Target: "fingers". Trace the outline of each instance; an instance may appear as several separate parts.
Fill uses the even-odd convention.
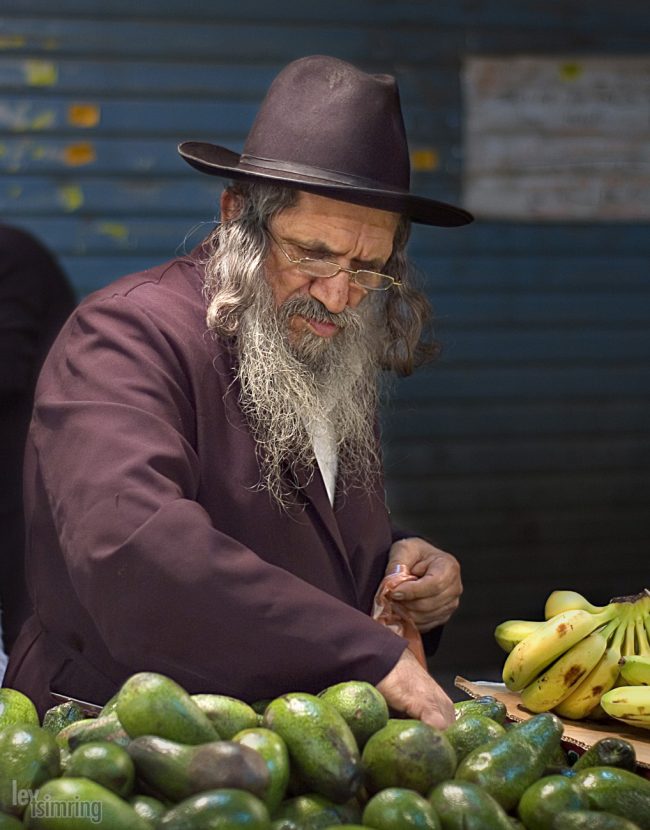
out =
[[[459,562],[452,555],[433,546],[424,540],[416,538],[408,538],[394,543],[390,550],[387,573],[394,572],[397,565],[404,565],[416,579],[403,582],[390,594],[411,616],[418,629],[423,632],[447,622],[458,607],[463,589]]]
[[[409,599],[416,599],[432,592],[442,592],[448,588],[452,589],[460,583],[460,566],[457,560],[452,555],[433,546],[421,539],[405,539],[393,544],[390,550],[386,573],[393,573],[398,565],[403,565],[413,575],[419,578],[415,581],[402,583],[398,591]]]
[[[455,711],[451,700],[441,689],[442,695],[437,695],[435,703],[429,703],[422,707],[420,714],[414,716],[426,723],[438,729],[443,730],[453,723],[455,719]]]
[[[422,721],[443,730],[454,721],[455,715],[453,703],[440,686],[418,662],[408,648],[402,655],[392,670],[377,685],[378,690],[382,693],[391,709]]]
[[[462,584],[459,578],[454,580],[447,586],[439,590],[436,581],[426,576],[418,580],[401,585],[399,592],[402,596],[401,600],[393,594],[400,604],[411,616],[417,627],[427,626],[424,630],[445,623],[457,609],[460,603],[460,597],[462,593]]]
[[[433,628],[447,623],[456,611],[459,605],[459,600],[454,601],[440,607],[435,607],[431,609],[427,608],[421,611],[413,611],[409,608],[405,606],[414,624],[422,634]]]
[[[449,554],[444,557],[439,557],[426,562],[422,562],[418,568],[413,567],[410,572],[419,578],[411,582],[403,582],[399,587],[399,592],[403,598],[410,601],[420,599],[434,594],[459,594],[462,589],[460,574],[460,566],[455,558]]]
[[[394,572],[395,565],[400,564],[404,565],[408,570],[412,572],[417,563],[422,559],[421,540],[416,538],[407,538],[395,542],[391,547],[389,554],[389,560],[386,570],[386,574]]]

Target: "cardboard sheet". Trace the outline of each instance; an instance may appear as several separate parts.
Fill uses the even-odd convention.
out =
[[[564,725],[563,741],[584,750],[602,738],[616,736],[629,741],[635,748],[638,766],[650,772],[650,731],[635,727],[614,720],[602,721],[576,721],[560,718]],[[534,716],[521,705],[519,694],[511,691],[504,684],[487,681],[472,681],[457,675],[455,685],[470,697],[475,698],[485,695],[492,695],[506,706],[508,717],[514,721],[524,721]]]

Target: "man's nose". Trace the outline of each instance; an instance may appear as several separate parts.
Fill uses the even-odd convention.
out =
[[[340,313],[348,306],[355,307],[363,297],[363,293],[355,290],[350,283],[348,274],[344,271],[339,271],[335,276],[327,278],[315,278],[310,285],[309,293],[318,300],[332,313]]]

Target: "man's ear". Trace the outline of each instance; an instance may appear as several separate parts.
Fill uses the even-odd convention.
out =
[[[240,215],[243,205],[242,197],[238,194],[233,192],[230,188],[226,188],[221,195],[220,204],[221,218],[222,222],[227,222],[237,218]]]

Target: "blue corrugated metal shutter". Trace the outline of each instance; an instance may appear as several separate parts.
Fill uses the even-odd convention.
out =
[[[648,283],[650,242],[647,225],[479,223],[462,230],[415,229],[412,253],[425,272],[445,352],[437,366],[399,385],[396,400],[386,417],[388,488],[395,518],[455,552],[463,562],[466,589],[463,606],[445,636],[436,669],[485,674],[501,663],[490,632],[502,618],[539,616],[545,592],[557,586],[581,589],[597,602],[648,585],[647,542],[650,530],[650,308]],[[261,97],[281,65],[303,54],[330,53],[399,77],[415,165],[414,190],[453,202],[461,200],[462,131],[459,69],[466,54],[569,53],[648,53],[646,3],[627,0],[625,14],[605,0],[541,3],[349,0],[296,4],[247,0],[236,5],[210,0],[110,0],[4,0],[0,28],[0,211],[5,219],[32,230],[58,254],[81,296],[121,274],[166,259],[185,244],[197,243],[215,216],[219,182],[191,171],[175,154],[178,141],[198,138],[240,148]]]

